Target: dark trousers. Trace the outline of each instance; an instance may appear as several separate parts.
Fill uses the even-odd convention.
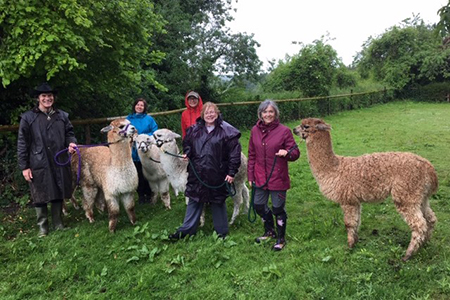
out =
[[[203,211],[204,203],[200,203],[193,200],[189,199],[183,224],[176,230],[184,235],[194,235],[197,231],[197,230],[202,212]],[[226,203],[224,202],[220,204],[216,203],[210,203],[214,228],[218,234],[225,235],[229,233],[227,214]]]
[[[138,176],[138,186],[137,190],[138,194],[140,197],[144,197],[146,195],[150,196],[152,192],[148,182],[146,178],[144,177],[142,169],[142,165],[140,161],[134,161],[135,166],[137,170]]]

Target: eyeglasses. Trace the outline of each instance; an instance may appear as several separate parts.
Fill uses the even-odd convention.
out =
[[[190,97],[189,96],[188,101],[198,101],[198,99],[194,97]]]

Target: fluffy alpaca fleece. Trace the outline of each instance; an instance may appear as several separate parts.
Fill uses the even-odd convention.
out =
[[[131,156],[131,138],[136,132],[135,127],[131,125],[129,121],[125,119],[116,119],[100,131],[103,133],[108,132],[108,139],[109,147],[103,146],[80,149],[81,161],[80,185],[83,193],[83,208],[87,217],[91,223],[94,222],[93,210],[94,204],[102,208],[105,202],[109,215],[109,228],[110,232],[114,232],[116,227],[120,210],[119,203],[121,199],[130,221],[134,225],[136,220],[135,211],[134,194],[137,188],[138,182],[138,175]],[[78,165],[78,155],[73,155],[71,165],[73,176],[76,176]]]
[[[184,192],[186,187],[188,174],[187,169],[188,161],[169,154],[178,154],[179,150],[175,140],[182,137],[180,135],[168,129],[158,129],[151,138],[151,142],[156,144],[162,150],[162,154],[160,156],[162,166],[166,173],[176,194],[179,192]],[[234,181],[236,191],[236,195],[231,198],[233,198],[234,206],[233,213],[229,224],[233,224],[237,216],[239,215],[242,204],[244,204],[245,212],[248,212],[249,204],[249,191],[245,183],[247,179],[247,175],[246,171],[247,167],[247,157],[241,152],[241,165],[239,168]],[[202,226],[204,223],[204,217],[202,214],[201,222]],[[186,204],[188,200],[186,197]]]
[[[169,194],[170,183],[160,161],[160,151],[158,147],[150,142],[150,136],[146,134],[140,134],[134,140],[143,169],[143,174],[149,183],[152,191],[151,203],[155,205],[159,194],[160,194],[161,199],[167,209],[171,209],[170,202],[170,192]]]
[[[358,240],[358,230],[361,219],[361,203],[379,202],[391,196],[398,212],[400,213],[412,231],[410,242],[403,260],[407,260],[419,249],[421,245],[429,240],[437,219],[429,204],[429,197],[438,190],[438,179],[435,169],[429,161],[415,154],[404,152],[388,152],[368,154],[356,157],[347,157],[335,155],[332,146],[330,130],[330,126],[320,119],[310,118],[302,120],[301,124],[293,129],[294,133],[306,140],[306,145],[310,167],[323,195],[332,201],[339,203],[343,211],[345,224],[348,236],[348,244],[351,249]]]

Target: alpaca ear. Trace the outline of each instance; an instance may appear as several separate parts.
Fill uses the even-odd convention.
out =
[[[174,132],[174,137],[175,139],[180,138],[182,137],[178,134],[176,132],[175,134]]]
[[[110,124],[109,126],[107,126],[103,128],[102,128],[100,132],[103,133],[111,131],[113,128]]]
[[[323,123],[319,124],[318,124],[315,126],[317,130],[324,131],[329,131],[331,130],[331,126],[327,124]]]

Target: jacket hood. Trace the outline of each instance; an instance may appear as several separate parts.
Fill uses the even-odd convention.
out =
[[[187,109],[187,110],[196,111],[200,112],[202,110],[203,104],[202,99],[200,95],[198,97],[198,104],[197,106],[193,108],[189,105],[188,100],[188,96],[190,92],[187,92],[185,96],[185,105]]]

